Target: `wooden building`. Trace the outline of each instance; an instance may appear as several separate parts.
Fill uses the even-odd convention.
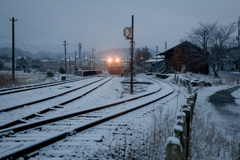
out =
[[[169,73],[175,70],[180,72],[185,71],[183,70],[190,71],[195,73],[199,73],[208,74],[209,72],[209,68],[208,64],[204,63],[201,59],[199,55],[204,51],[200,48],[187,41],[186,41],[179,44],[160,53],[157,55],[164,56],[165,58],[165,73]]]

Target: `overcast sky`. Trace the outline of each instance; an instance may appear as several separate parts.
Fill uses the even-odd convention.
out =
[[[123,36],[123,28],[131,26],[131,16],[134,15],[134,28],[136,48],[143,47],[146,45],[150,48],[155,50],[158,45],[159,51],[164,50],[164,44],[166,40],[169,48],[177,44],[182,38],[186,37],[186,33],[197,27],[199,22],[206,23],[217,21],[221,24],[229,24],[237,21],[240,14],[240,0],[0,0],[0,47],[11,47],[11,22],[9,18],[14,17],[19,20],[15,22],[16,42],[16,47],[33,52],[43,51],[64,52],[63,41],[66,40],[68,44],[67,51],[74,51],[78,49],[77,43],[81,43],[84,50],[90,50],[94,47],[97,51],[102,50],[116,48],[129,48],[129,40],[125,40]]]

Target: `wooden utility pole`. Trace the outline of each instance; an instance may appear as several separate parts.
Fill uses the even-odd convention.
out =
[[[238,23],[237,21],[238,25],[238,62],[237,66],[238,68],[237,69],[240,73],[240,68],[239,64],[240,58],[240,15],[238,18]]]
[[[93,47],[92,52],[92,61],[91,59],[92,66],[92,70],[96,69],[95,68],[95,60],[94,56],[95,58],[94,53],[95,49]]]
[[[157,58],[158,50],[158,46],[156,46],[156,73],[157,71]]]
[[[66,49],[66,44],[67,46],[66,41],[65,39],[63,46],[64,44],[64,48],[65,58],[65,69],[67,75],[67,62]]]
[[[13,16],[12,19],[9,20],[12,21],[12,81],[15,82],[15,39],[14,26],[14,22],[18,20],[16,18],[15,20]]]
[[[69,55],[69,71],[71,75],[71,57]]]
[[[96,59],[94,54],[94,60],[93,58],[94,62],[93,65],[94,63],[93,67],[95,71],[95,59]]]
[[[131,60],[130,64],[131,76],[131,91],[130,91],[132,95],[133,93],[133,68],[134,70],[133,65],[133,58],[134,44],[134,15],[132,15],[132,23],[131,30],[132,28],[131,42],[130,41],[131,45]]]
[[[77,59],[76,61],[77,57],[77,51],[75,49],[75,66],[74,71],[77,71],[77,61],[76,63]]]
[[[81,68],[81,43],[78,44],[79,48],[79,68]]]

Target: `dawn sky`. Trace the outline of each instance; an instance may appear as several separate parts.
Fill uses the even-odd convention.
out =
[[[146,45],[151,49],[155,49],[158,45],[159,51],[164,50],[164,44],[166,40],[169,48],[175,45],[186,36],[186,32],[190,32],[192,28],[197,27],[199,22],[206,23],[217,21],[221,24],[229,24],[237,21],[240,14],[240,0],[120,0],[42,0],[0,0],[0,47],[11,47],[11,22],[9,18],[14,17],[19,20],[15,22],[16,44],[17,48],[34,52],[44,51],[61,52],[65,51],[62,44],[65,39],[68,42],[67,51],[72,52],[78,49],[77,43],[81,43],[83,50],[89,51],[94,47],[97,51],[115,48],[129,48],[129,41],[123,37],[123,28],[131,26],[131,16],[134,15],[135,48],[143,47]]]

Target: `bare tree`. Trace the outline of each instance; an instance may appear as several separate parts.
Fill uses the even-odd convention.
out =
[[[236,28],[237,27],[233,24],[225,25],[226,26],[220,25],[217,24],[219,23],[215,22],[214,23],[210,23],[206,24],[200,23],[198,28],[194,29],[189,33],[188,34],[188,39],[193,43],[203,49],[203,52],[199,55],[197,55],[202,62],[207,64],[211,67],[212,67],[214,74],[215,77],[218,77],[218,68],[225,58],[227,57],[228,53],[227,49],[231,46],[235,45],[234,44],[234,39],[230,36],[235,32]]]
[[[135,57],[136,64],[139,66],[141,66],[144,61],[148,60],[151,56],[150,51],[149,53],[148,48],[146,45],[143,49],[142,47],[142,50],[138,49],[136,50]]]

